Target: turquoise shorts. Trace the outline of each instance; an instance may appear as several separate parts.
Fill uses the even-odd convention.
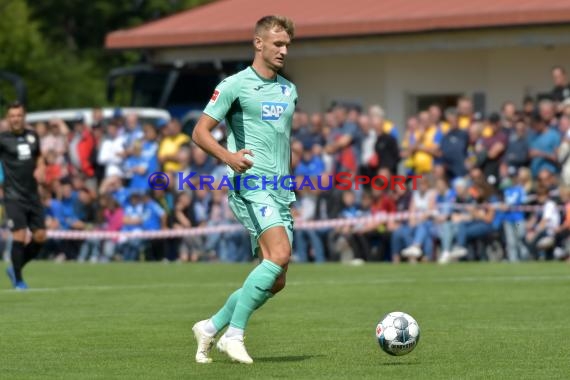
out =
[[[294,224],[289,205],[285,205],[270,194],[266,192],[261,192],[242,194],[235,192],[229,192],[229,205],[237,220],[248,230],[250,234],[253,256],[258,256],[259,245],[258,242],[259,237],[267,230],[272,227],[279,226],[284,226],[292,248],[293,244],[293,232]]]

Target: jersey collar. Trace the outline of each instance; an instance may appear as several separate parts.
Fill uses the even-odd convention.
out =
[[[272,83],[277,82],[277,74],[274,79],[269,79],[265,78],[260,75],[259,74],[253,67],[254,66],[249,66],[250,68],[260,80],[261,80],[268,83]]]
[[[9,130],[11,134],[18,137],[21,136],[25,135],[26,131],[26,128],[23,128],[20,132],[16,132],[10,128],[10,130]]]

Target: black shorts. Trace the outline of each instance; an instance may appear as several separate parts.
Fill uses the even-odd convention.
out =
[[[40,201],[41,200],[25,200],[27,201],[19,200],[5,200],[5,207],[8,225],[12,231],[28,228],[32,231],[41,229],[45,229],[45,223],[44,208]]]

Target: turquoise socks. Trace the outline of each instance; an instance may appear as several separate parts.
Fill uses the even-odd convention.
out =
[[[224,306],[210,319],[218,332],[224,328],[229,324],[238,300],[242,292],[241,288],[232,293],[228,298]]]
[[[270,291],[274,284],[276,279],[282,274],[283,268],[276,264],[270,261],[265,259],[248,276],[243,285],[232,316],[230,322],[230,326],[244,330],[247,324],[249,319],[255,310],[262,306],[273,295]],[[232,295],[233,297],[239,290]]]
[[[256,267],[250,274],[246,280],[243,287],[233,292],[228,298],[224,306],[210,319],[218,332],[225,328],[231,321],[236,309],[236,306],[241,298],[247,284],[248,289],[254,288],[245,297],[236,320],[235,327],[244,326],[253,312],[265,304],[273,295],[270,291],[277,277],[282,273],[283,269],[270,261],[264,260],[261,264]],[[268,289],[262,291],[261,289]]]

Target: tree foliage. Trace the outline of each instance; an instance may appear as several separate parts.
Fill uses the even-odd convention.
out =
[[[130,52],[112,54],[104,50],[105,35],[113,30],[130,28],[213,0],[92,0],[88,1],[70,0],[52,0],[48,1],[24,0],[0,0],[0,13],[3,17],[0,25],[0,70],[6,70],[21,76],[25,81],[28,91],[28,109],[41,109],[75,107],[88,107],[105,104],[105,75],[113,67],[130,63],[138,59],[138,55]],[[5,84],[0,84],[0,96],[6,100],[13,95]]]
[[[34,17],[42,21],[41,26],[42,33],[52,41],[58,41],[75,50],[95,49],[99,50],[103,45],[105,35],[109,32],[117,29],[134,27],[146,22],[164,17],[171,14],[212,1],[204,0],[126,0],[122,1],[108,0],[75,1],[65,0],[36,1],[28,0],[29,5],[32,10]]]

